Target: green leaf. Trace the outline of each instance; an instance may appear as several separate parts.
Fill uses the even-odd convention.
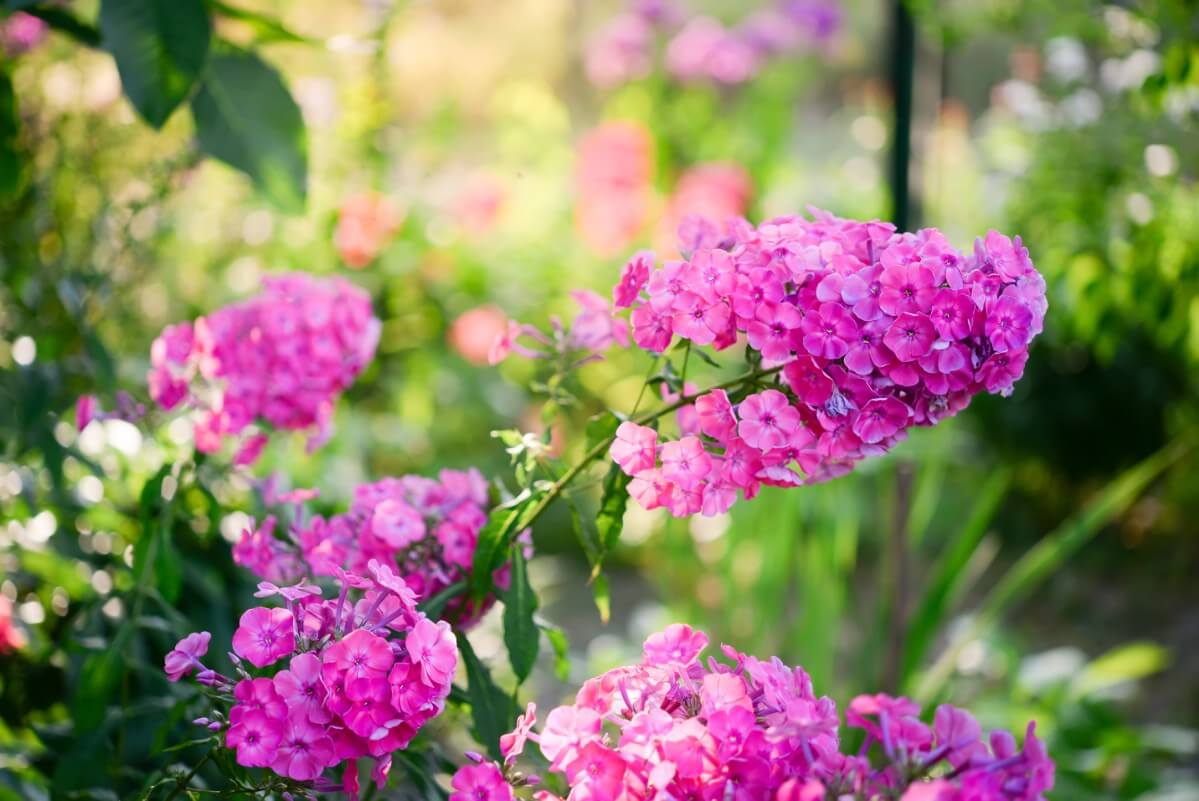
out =
[[[473,720],[473,733],[477,741],[484,746],[493,759],[500,760],[499,737],[510,730],[515,721],[515,709],[510,696],[501,690],[494,682],[489,671],[478,658],[465,635],[459,632],[458,637],[459,650],[462,654],[468,681],[468,694]]]
[[[983,486],[966,522],[950,536],[926,583],[927,587],[912,618],[906,635],[901,678],[906,682],[924,660],[935,636],[945,624],[953,602],[960,594],[969,575],[966,567],[982,540],[1010,484],[1011,473],[1002,469],[993,473]]]
[[[571,513],[573,528],[589,565],[593,568],[600,564],[601,558],[598,532],[595,530],[594,521],[589,517],[583,515],[572,495],[568,493],[562,493]]]
[[[530,502],[535,496],[531,490],[526,489],[518,496],[492,510],[487,523],[480,530],[476,547],[473,557],[470,581],[471,594],[476,600],[484,597],[494,586],[493,571],[500,566],[500,556],[505,552],[514,533],[519,530],[519,524]]]
[[[601,558],[613,549],[618,542],[623,529],[623,520],[628,500],[628,488],[631,478],[614,462],[609,469],[603,483],[603,493],[596,519],[596,527],[599,534],[601,553]]]
[[[103,722],[108,707],[116,690],[123,672],[124,648],[130,629],[124,625],[107,648],[90,654],[84,661],[73,700],[72,712],[76,728],[82,732],[94,730]]]
[[[171,464],[166,464],[143,486],[139,503],[140,519],[142,531],[134,549],[133,567],[140,585],[144,587],[154,586],[168,602],[173,603],[178,598],[182,585],[182,562],[172,538],[173,510],[173,497],[169,500],[163,498],[164,481],[171,475]]]
[[[592,580],[592,586],[594,601],[602,622],[605,626],[610,621],[610,594],[608,581],[606,576],[602,573],[596,573]]]
[[[589,419],[585,432],[585,451],[589,452],[602,442],[610,440],[614,437],[617,429],[622,421],[613,411],[605,411]]]
[[[1147,642],[1136,642],[1120,646],[1092,661],[1075,680],[1071,686],[1071,694],[1075,697],[1084,697],[1120,684],[1139,680],[1164,670],[1169,664],[1169,650],[1155,643]]]
[[[556,626],[539,620],[538,626],[545,635],[552,648],[554,660],[554,673],[560,681],[567,682],[570,676],[569,643],[564,631]]]
[[[989,631],[1013,605],[1024,598],[1092,538],[1110,521],[1125,511],[1158,476],[1192,449],[1192,444],[1186,440],[1173,443],[1124,472],[1099,491],[1085,507],[1036,544],[1007,571],[982,601],[976,614],[925,674],[917,686],[915,694],[917,701],[926,702],[937,696],[949,678],[963,648]]]
[[[301,212],[305,206],[307,175],[307,137],[300,111],[277,72],[252,53],[234,50],[213,54],[192,105],[199,142],[206,153],[247,174],[268,199],[285,211]]]
[[[211,28],[203,0],[102,0],[99,21],[103,47],[114,56],[124,91],[141,116],[153,127],[160,128],[188,96],[203,70],[209,51]]]
[[[210,5],[222,16],[241,21],[253,29],[258,43],[281,42],[319,44],[316,40],[303,36],[292,31],[275,19],[263,14],[232,6],[219,0],[210,0]]]
[[[503,598],[505,606],[503,615],[504,637],[511,665],[519,683],[523,683],[531,672],[536,660],[539,648],[539,632],[533,618],[538,606],[538,600],[528,580],[527,563],[522,546],[518,543],[512,550],[511,563],[512,567],[510,585]]]

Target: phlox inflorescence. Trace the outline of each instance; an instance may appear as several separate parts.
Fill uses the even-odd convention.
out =
[[[290,510],[290,521],[281,526],[279,516],[268,516],[258,525],[244,531],[233,549],[234,561],[267,581],[282,582],[337,576],[342,569],[364,575],[372,559],[394,568],[419,601],[426,601],[469,577],[480,532],[488,517],[489,497],[487,481],[473,468],[467,471],[443,470],[436,479],[415,475],[390,477],[356,486],[348,511],[330,516],[306,515],[303,504],[315,494],[312,490],[293,491],[276,497],[269,489],[263,495]],[[476,602],[463,592],[448,599],[440,616],[461,628],[472,626],[494,602],[494,594]],[[506,563],[494,572],[494,585],[502,591],[509,586],[510,568]]]
[[[324,599],[320,588],[304,581],[284,588],[268,582],[259,585],[258,597],[280,597],[285,606],[251,608],[243,614],[231,641],[236,677],[226,677],[202,664],[212,636],[207,632],[194,633],[181,640],[165,659],[165,671],[172,682],[191,674],[207,688],[215,709],[196,723],[222,734],[225,747],[234,750],[237,762],[244,767],[269,768],[276,774],[318,790],[344,789],[357,797],[359,758],[374,758],[373,774],[380,787],[386,780],[393,752],[405,748],[424,724],[443,711],[458,663],[457,643],[448,623],[434,622],[418,610],[416,597],[405,581],[387,566],[371,560],[364,575],[338,571],[339,590],[335,600]],[[345,762],[345,770],[340,784],[325,773]]]
[[[1031,342],[1040,333],[1047,306],[1044,282],[1021,243],[993,231],[976,240],[972,254],[959,253],[935,228],[900,234],[888,223],[847,221],[821,211],[809,219],[796,216],[773,219],[754,227],[744,221],[732,221],[722,242],[706,236],[686,258],[654,266],[652,254],[639,253],[626,265],[612,294],[617,308],[628,308],[632,339],[644,350],[660,355],[678,338],[688,346],[721,351],[744,343],[747,359],[759,369],[753,384],[734,396],[718,389],[699,396],[680,418],[680,437],[670,441],[650,427],[626,420],[617,432],[610,455],[632,479],[628,491],[646,508],[665,507],[675,516],[726,512],[739,494],[752,498],[763,485],[794,486],[819,482],[845,474],[861,459],[886,452],[913,426],[931,426],[963,409],[979,391],[1008,395],[1022,374]]]
[[[320,279],[297,273],[265,278],[263,292],[248,300],[226,306],[193,321],[169,325],[151,345],[150,396],[164,409],[184,408],[196,411],[194,434],[196,448],[205,453],[218,452],[226,438],[240,438],[235,463],[252,464],[267,441],[264,433],[243,434],[257,423],[279,429],[308,431],[310,449],[322,444],[329,436],[334,402],[373,358],[381,328],[365,292],[342,279]]]
[[[531,788],[539,801],[560,799],[540,778],[521,774],[516,763],[529,741],[537,743],[552,776],[545,782],[577,801],[640,801],[644,799],[731,799],[735,801],[821,801],[848,797],[865,801],[1040,801],[1053,785],[1054,767],[1030,723],[1021,748],[1010,734],[998,730],[984,740],[979,724],[968,712],[948,705],[938,707],[931,725],[919,719],[920,707],[909,699],[880,695],[857,696],[846,710],[846,724],[864,732],[864,743],[851,754],[843,753],[839,713],[832,699],[816,696],[807,673],[776,658],[766,661],[723,647],[724,661],[699,658],[709,641],[703,633],[677,623],[647,639],[640,664],[615,668],[584,683],[573,703],[552,709],[538,734],[532,703],[511,733],[500,739],[501,763],[475,758],[454,775],[450,801],[511,801]]]

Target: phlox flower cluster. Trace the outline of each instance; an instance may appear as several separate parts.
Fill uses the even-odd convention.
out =
[[[1044,282],[1021,243],[992,231],[976,241],[972,254],[959,253],[935,228],[900,235],[888,223],[847,221],[819,211],[812,220],[784,216],[756,227],[739,220],[720,247],[705,247],[655,269],[651,254],[640,253],[627,264],[613,293],[617,307],[629,307],[633,340],[646,351],[663,353],[678,336],[694,347],[728,348],[745,341],[750,361],[760,365],[762,377],[749,393],[734,397],[719,389],[699,397],[679,439],[665,440],[653,429],[628,421],[620,426],[610,455],[632,479],[629,492],[647,508],[666,507],[676,516],[725,512],[740,493],[752,498],[763,484],[787,486],[819,482],[848,472],[858,460],[887,451],[913,426],[930,426],[964,408],[978,391],[1008,395],[1022,374],[1031,341],[1040,333],[1047,306]]]
[[[841,753],[840,718],[833,700],[815,695],[807,673],[776,658],[766,661],[723,647],[724,661],[699,659],[709,642],[704,634],[678,623],[646,640],[641,664],[616,668],[584,683],[573,703],[552,709],[539,733],[535,732],[536,710],[531,704],[513,732],[501,739],[502,764],[477,759],[455,773],[451,801],[512,801],[518,789],[540,784],[540,780],[518,774],[514,764],[529,741],[537,742],[551,773],[568,789],[570,801],[632,801],[678,799],[717,799],[733,801],[819,801],[837,799],[925,801],[1040,801],[1053,784],[1054,766],[1030,724],[1021,748],[1007,732],[995,732],[985,741],[977,721],[966,711],[947,705],[937,708],[932,726],[919,719],[919,706],[907,699],[880,695],[856,697],[847,708],[846,724],[864,730],[864,744],[852,754]],[[560,798],[548,790],[538,790],[533,797],[546,801]]]
[[[586,71],[593,85],[607,89],[650,76],[658,51],[664,51],[664,67],[673,78],[685,82],[707,81],[721,85],[738,85],[750,80],[767,64],[805,48],[826,47],[842,27],[843,10],[838,0],[782,0],[752,13],[732,28],[709,16],[690,16],[679,3],[669,0],[632,0],[624,11],[608,21],[589,42],[585,58]]]
[[[281,429],[310,431],[309,448],[322,444],[329,434],[334,403],[373,357],[381,326],[364,291],[341,279],[319,279],[298,273],[265,278],[263,291],[249,300],[229,305],[196,320],[168,326],[153,343],[148,381],[151,396],[164,410],[185,407],[197,411],[194,430],[196,448],[205,453],[218,451],[226,437],[239,437],[257,422]],[[234,461],[251,464],[267,441],[264,433],[245,435]]]
[[[629,343],[629,322],[616,315],[617,310],[606,298],[587,290],[575,290],[570,293],[580,310],[569,326],[564,325],[559,317],[550,317],[551,329],[547,334],[532,325],[509,320],[505,329],[493,342],[489,355],[489,362],[494,365],[503,361],[513,353],[532,359],[560,359],[569,370],[600,358],[602,353],[615,344],[625,348]]]
[[[295,507],[289,527],[281,532],[277,516],[267,516],[259,527],[244,531],[233,549],[233,560],[267,581],[282,582],[338,576],[342,569],[362,575],[374,560],[395,570],[418,601],[427,600],[469,575],[480,529],[486,521],[489,502],[487,482],[476,469],[466,471],[442,470],[437,480],[412,474],[355,486],[349,511],[331,516],[306,516],[300,503],[308,498],[303,494],[281,499]],[[491,597],[475,605],[464,593],[449,600],[442,615],[461,627],[475,623],[495,599]],[[494,577],[497,587],[506,590],[509,580],[509,566],[499,568]]]
[[[431,621],[416,609],[416,595],[389,567],[373,561],[364,576],[341,571],[336,600],[323,599],[320,588],[304,582],[286,587],[260,583],[258,597],[280,596],[286,606],[251,608],[242,615],[232,641],[236,677],[223,676],[202,663],[211,639],[210,632],[197,632],[181,640],[166,657],[164,668],[171,682],[193,673],[217,704],[211,715],[198,719],[197,723],[222,734],[225,746],[236,751],[236,762],[245,767],[267,768],[282,776],[324,791],[341,787],[357,798],[359,758],[371,757],[375,761],[373,774],[380,787],[386,780],[393,752],[406,747],[423,725],[443,710],[458,662],[457,644],[448,623]],[[345,762],[346,766],[340,785],[325,773]]]

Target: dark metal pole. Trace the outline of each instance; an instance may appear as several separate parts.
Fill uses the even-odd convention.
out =
[[[915,222],[917,214],[913,206],[910,183],[911,142],[916,51],[916,32],[913,17],[904,0],[893,0],[892,44],[890,58],[890,70],[894,109],[893,145],[891,154],[890,177],[892,200],[892,220],[901,231],[908,231]]]

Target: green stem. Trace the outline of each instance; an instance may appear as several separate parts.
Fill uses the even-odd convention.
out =
[[[526,526],[531,526],[549,506],[571,483],[579,474],[608,450],[615,439],[614,435],[600,441],[584,454],[582,458],[562,475],[539,500],[524,522]],[[726,389],[757,381],[765,377],[776,374],[782,369],[782,365],[772,368],[755,370],[697,393],[682,395],[674,402],[654,412],[648,413],[632,420],[639,425],[644,425],[692,403],[697,399],[715,390]]]
[[[164,801],[172,801],[182,793],[188,789],[188,784],[195,776],[203,765],[205,765],[212,755],[211,749],[187,774],[177,780],[175,789],[167,797]]]

